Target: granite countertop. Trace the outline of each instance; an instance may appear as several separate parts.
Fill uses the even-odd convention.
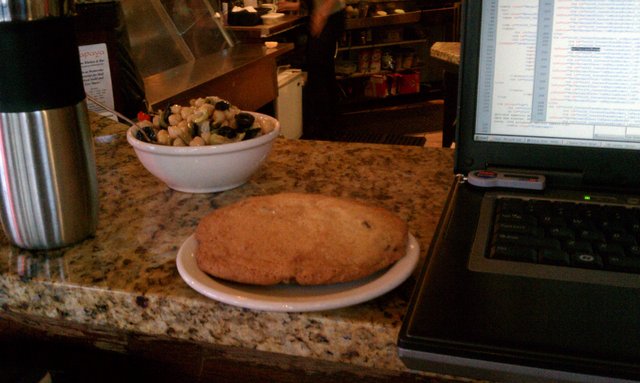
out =
[[[407,371],[397,355],[396,339],[417,272],[398,288],[374,300],[350,307],[328,311],[301,313],[259,312],[228,305],[206,298],[190,288],[178,274],[175,261],[178,248],[193,232],[200,218],[212,210],[250,196],[290,191],[317,193],[354,198],[375,203],[391,210],[407,221],[410,229],[420,243],[422,260],[434,232],[452,177],[453,151],[449,149],[277,139],[272,152],[265,164],[246,184],[233,190],[213,194],[189,194],[173,191],[148,173],[140,164],[124,136],[126,127],[92,113],[100,197],[99,225],[95,236],[67,249],[47,252],[31,252],[12,247],[4,236],[0,234],[0,313],[40,317],[67,323],[92,325],[118,330],[228,346],[247,347],[251,349],[398,371]]]
[[[431,57],[436,58],[448,63],[456,65],[460,65],[460,42],[437,42],[432,45],[430,52]]]

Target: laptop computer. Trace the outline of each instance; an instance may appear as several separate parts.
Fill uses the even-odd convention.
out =
[[[640,241],[637,218],[632,218],[623,254],[607,258],[601,241],[587,249],[547,251],[549,244],[575,244],[591,231],[580,231],[568,240],[537,236],[547,217],[530,213],[553,200],[551,209],[565,215],[554,234],[565,235],[565,228],[589,215],[602,238],[613,236],[608,210],[633,217],[640,206],[640,1],[511,0],[471,0],[462,3],[462,41],[455,169],[451,190],[414,291],[398,338],[399,356],[409,368],[476,378],[504,381],[640,381],[640,282],[638,248]],[[526,235],[541,247],[532,250],[521,232],[500,233],[498,228],[530,228],[529,219],[539,228]],[[586,206],[586,210],[568,215],[566,210]],[[499,219],[493,217],[498,212],[506,213]]]

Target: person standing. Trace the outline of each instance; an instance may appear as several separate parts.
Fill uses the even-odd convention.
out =
[[[344,29],[345,11],[345,0],[308,0],[309,16],[309,34],[303,68],[307,73],[307,81],[303,90],[303,114],[304,138],[323,139],[329,138],[335,133],[339,91],[335,73],[335,58],[338,41]],[[277,3],[279,11],[299,11],[301,2],[281,1]]]

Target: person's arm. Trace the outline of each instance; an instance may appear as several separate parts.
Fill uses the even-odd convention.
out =
[[[295,2],[291,1],[283,0],[285,1],[278,1],[277,4],[277,10],[280,11],[288,11],[295,12],[300,10],[300,1]]]
[[[322,31],[323,30],[334,6],[339,0],[323,0],[320,6],[313,10],[311,15],[310,26],[310,31],[311,35],[315,37],[319,36]]]

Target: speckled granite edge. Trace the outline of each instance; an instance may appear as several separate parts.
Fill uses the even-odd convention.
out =
[[[100,189],[100,221],[96,236],[68,249],[44,253],[34,253],[11,247],[4,238],[0,243],[0,306],[3,310],[154,335],[163,334],[178,338],[348,363],[356,365],[402,371],[407,370],[397,356],[396,338],[413,283],[412,278],[401,286],[379,298],[356,306],[330,311],[306,313],[278,313],[253,311],[224,304],[203,297],[189,287],[178,275],[174,258],[179,246],[193,231],[200,218],[213,208],[253,195],[290,191],[312,192],[349,197],[377,204],[395,212],[408,222],[411,231],[420,241],[423,256],[435,228],[451,179],[452,151],[441,149],[278,139],[267,162],[248,183],[237,189],[217,194],[195,195],[172,191],[142,168],[123,136],[126,127],[92,115]]]
[[[397,357],[395,344],[397,333],[382,323],[369,319],[363,309],[361,317],[355,318],[351,315],[341,316],[339,310],[333,313],[277,313],[252,311],[198,298],[181,299],[173,296],[141,295],[109,290],[95,290],[56,284],[26,284],[19,281],[2,279],[0,283],[0,289],[22,297],[0,298],[0,304],[10,306],[11,311],[19,311],[28,314],[72,321],[89,325],[105,326],[152,335],[166,335],[181,339],[199,341],[225,346],[248,347],[259,350],[393,370],[406,370]]]

